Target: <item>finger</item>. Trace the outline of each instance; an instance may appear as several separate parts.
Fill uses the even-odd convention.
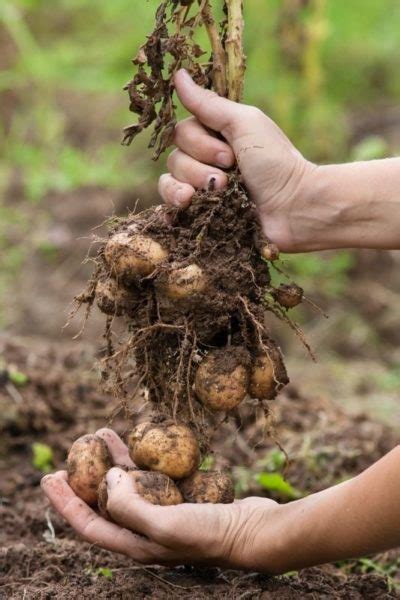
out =
[[[160,176],[158,186],[158,190],[161,196],[166,203],[174,206],[178,206],[184,208],[188,206],[195,190],[190,184],[180,182],[170,174],[167,173]]]
[[[158,557],[162,560],[168,560],[172,558],[171,553],[166,552],[164,548],[146,539],[102,518],[77,497],[66,481],[66,472],[59,472],[43,478],[41,483],[43,491],[53,506],[69,523],[80,536],[90,543],[98,545],[108,550],[125,554],[142,563],[154,562]]]
[[[192,117],[178,123],[175,128],[174,141],[178,148],[200,162],[225,168],[233,166],[235,159],[234,154],[229,145],[212,135],[201,125],[197,119]]]
[[[174,506],[165,507],[149,503],[138,493],[133,480],[125,471],[117,468],[113,468],[106,474],[108,495],[107,510],[114,521],[123,527],[126,527],[144,535],[153,540],[162,543],[161,537],[160,525],[165,522],[167,516],[172,531],[174,527],[173,519],[175,510]]]
[[[168,157],[167,162],[168,169],[173,177],[181,182],[187,183],[197,189],[208,189],[211,180],[214,180],[214,185],[216,189],[221,189],[227,185],[227,175],[219,169],[202,163],[194,159],[178,149],[172,152]]]
[[[119,436],[112,430],[108,428],[101,428],[95,433],[104,440],[107,445],[109,451],[111,455],[112,459],[114,465],[120,465],[126,467],[133,467],[135,466],[129,455],[128,449]]]
[[[178,96],[182,103],[200,122],[214,130],[221,132],[228,142],[232,142],[232,135],[231,126],[243,113],[243,105],[239,104],[217,95],[216,93],[202,88],[194,83],[188,72],[181,68],[176,74],[174,80]]]

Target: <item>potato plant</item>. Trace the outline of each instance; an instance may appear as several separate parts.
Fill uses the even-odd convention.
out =
[[[279,249],[262,234],[254,205],[241,179],[239,168],[235,167],[229,173],[227,189],[216,191],[213,186],[196,192],[189,207],[185,209],[158,206],[111,221],[108,238],[100,242],[94,273],[86,291],[77,298],[78,306],[85,302],[89,311],[94,303],[107,315],[106,332],[108,355],[103,359],[102,372],[105,380],[127,408],[129,398],[141,391],[151,408],[151,421],[137,426],[128,437],[130,455],[137,467],[167,476],[178,482],[184,500],[192,502],[232,502],[234,497],[231,479],[224,474],[198,472],[201,457],[209,450],[211,424],[217,415],[232,412],[248,397],[255,398],[268,412],[268,404],[288,381],[282,354],[268,333],[265,323],[265,311],[271,312],[295,327],[286,314],[303,299],[303,290],[294,284],[273,288],[270,270],[279,255]],[[155,28],[134,58],[135,74],[126,87],[130,101],[130,110],[138,115],[138,121],[125,129],[123,142],[128,145],[145,128],[154,126],[150,144],[156,158],[170,145],[176,123],[173,76],[180,67],[185,67],[197,83],[235,101],[241,101],[245,63],[242,45],[243,20],[241,0],[224,1],[225,20],[217,26],[209,0],[164,0],[157,9]],[[115,343],[111,335],[111,325],[115,317],[123,317],[127,334]],[[201,25],[205,27],[210,42],[211,56],[194,41],[195,32]],[[146,475],[142,488],[146,488],[150,476]]]

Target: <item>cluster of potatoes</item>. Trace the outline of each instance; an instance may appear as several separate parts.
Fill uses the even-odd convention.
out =
[[[140,233],[136,233],[132,225],[130,230],[122,231],[115,234],[106,243],[103,254],[104,260],[112,277],[98,283],[96,290],[96,300],[99,307],[106,314],[120,316],[124,311],[124,307],[129,306],[131,298],[130,292],[120,282],[127,284],[146,278],[168,260],[168,251],[156,240]],[[194,262],[183,266],[173,264],[169,266],[167,275],[161,284],[163,294],[172,301],[185,299],[205,290],[207,285],[207,278],[202,268]]]
[[[229,503],[234,501],[234,491],[232,481],[228,474],[220,471],[203,471],[199,469],[201,459],[198,441],[190,428],[180,423],[166,422],[161,424],[143,423],[137,426],[128,437],[129,454],[137,467],[131,468],[122,467],[132,479],[137,493],[151,503],[165,506],[179,504],[184,502],[201,503]],[[75,441],[68,454],[67,467],[69,484],[76,494],[90,506],[96,506],[104,517],[109,518],[107,510],[107,492],[106,473],[112,466],[112,460],[106,444],[102,438],[88,433]]]
[[[281,354],[278,348],[269,341],[269,345],[265,351],[261,351],[251,360],[246,350],[242,347],[232,346],[209,351],[196,370],[194,389],[196,396],[205,406],[213,411],[229,411],[237,407],[247,395],[260,400],[273,399],[277,393],[288,381],[286,371]]]
[[[205,472],[200,469],[201,457],[199,442],[194,432],[186,425],[178,421],[140,423],[128,436],[129,454],[136,468],[126,469],[138,492],[147,500],[155,504],[170,505],[183,502],[206,503],[232,502],[235,496],[231,479],[226,473],[216,471]],[[107,314],[117,316],[130,313],[130,307],[135,310],[132,286],[150,276],[157,275],[157,288],[163,296],[177,303],[206,291],[208,283],[206,271],[194,262],[177,265],[170,262],[169,251],[158,241],[143,233],[136,222],[112,235],[102,249],[106,277],[97,282],[95,293],[98,306]],[[197,365],[193,385],[194,396],[209,412],[234,410],[248,395],[259,400],[272,399],[288,380],[281,353],[271,340],[266,339],[265,344],[251,355],[244,346],[232,345],[208,351]],[[105,475],[113,464],[105,442],[98,436],[86,435],[76,441],[70,450],[67,462],[70,486],[88,505],[97,506],[103,515],[107,516],[107,489]],[[303,291],[292,286],[282,286],[275,290],[275,299],[286,309],[301,301]],[[260,255],[274,261],[277,257],[277,250],[270,246],[260,249]]]
[[[106,314],[120,316],[132,301],[130,291],[120,283],[131,283],[148,277],[157,269],[167,262],[169,254],[168,250],[160,243],[151,237],[137,231],[137,225],[133,224],[126,230],[115,233],[107,242],[104,248],[103,257],[111,277],[99,282],[96,289],[96,300],[99,307]],[[161,282],[160,286],[165,297],[173,301],[182,301],[206,290],[208,282],[206,273],[199,265],[194,262],[183,266],[178,264],[169,264],[166,277]],[[294,284],[281,284],[272,294],[275,300],[284,308],[293,308],[303,301],[303,289]],[[260,247],[260,255],[268,260],[273,261],[277,259],[279,254],[274,244],[268,244]]]

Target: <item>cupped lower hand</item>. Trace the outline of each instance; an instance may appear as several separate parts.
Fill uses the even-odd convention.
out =
[[[182,207],[188,206],[196,189],[206,189],[213,178],[216,187],[220,189],[226,186],[228,177],[225,171],[237,162],[248,190],[257,207],[261,224],[266,236],[284,252],[295,252],[307,250],[307,240],[303,239],[304,220],[312,208],[309,204],[309,191],[316,166],[305,159],[275,123],[259,109],[222,98],[215,93],[197,86],[185,70],[180,70],[174,78],[178,96],[183,104],[193,116],[178,123],[175,130],[174,142],[177,147],[168,157],[167,165],[170,172],[160,176],[159,191],[163,199],[170,204]],[[223,139],[216,136],[215,132],[220,133]]]
[[[134,483],[124,470],[114,466],[107,474],[108,498],[107,510],[114,522],[103,518],[76,496],[68,484],[67,472],[60,471],[42,478],[42,488],[53,506],[86,541],[112,551],[126,555],[141,564],[177,565],[184,564],[208,564],[269,572],[280,572],[284,570],[281,553],[275,552],[281,539],[281,512],[286,508],[269,499],[250,498],[229,504],[183,504],[175,506],[157,506],[146,501],[137,493]],[[102,429],[96,432],[107,442],[114,464],[132,466],[126,446],[112,430]],[[260,533],[268,529],[267,544],[261,543]]]

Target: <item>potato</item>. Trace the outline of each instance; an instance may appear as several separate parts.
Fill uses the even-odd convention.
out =
[[[207,282],[203,269],[195,264],[190,264],[188,266],[174,269],[169,273],[167,282],[165,286],[165,293],[170,299],[177,300],[182,300],[201,292],[205,289]]]
[[[294,284],[280,284],[279,287],[273,290],[272,293],[273,298],[282,306],[285,308],[292,308],[296,306],[302,302],[304,295],[304,290],[299,286],[293,283]]]
[[[234,500],[234,487],[231,477],[226,473],[219,471],[197,471],[189,477],[179,482],[179,488],[186,502],[195,503],[232,503]]]
[[[98,282],[96,288],[96,302],[100,310],[107,315],[120,316],[123,314],[124,306],[129,304],[132,300],[130,297],[128,292],[123,287],[118,285],[116,281],[112,279]]]
[[[240,347],[231,346],[224,349],[213,350],[209,352],[200,364],[197,370],[195,378],[195,391],[196,395],[203,404],[212,410],[228,411],[236,407],[245,397],[248,391],[249,379],[249,358],[245,350]]]
[[[159,423],[161,424],[145,423],[141,424],[134,429],[128,439],[129,453],[134,463],[140,468],[163,473],[174,479],[180,479],[188,476],[198,467],[200,460],[200,454],[198,442],[190,428],[185,425],[171,422]]]
[[[173,481],[166,475],[162,473],[151,471],[143,471],[133,468],[131,469],[124,469],[134,481],[136,486],[137,492],[147,501],[155,505],[168,506],[183,503],[183,498],[181,493]],[[101,481],[98,488],[98,505],[100,513],[105,517],[109,518],[107,507],[108,496],[107,491],[106,474]]]
[[[278,248],[275,244],[271,243],[265,243],[261,248],[260,253],[262,257],[266,260],[273,262],[279,258],[279,250]]]
[[[256,356],[252,369],[250,377],[250,381],[249,392],[252,397],[259,399],[273,399],[281,388],[288,383],[289,380],[280,350],[275,346],[270,345],[268,353],[261,353]]]
[[[131,233],[128,231],[123,231],[113,235],[108,241],[104,250],[104,257],[114,276],[118,278],[128,278],[145,277],[154,271],[155,268],[166,260],[168,256],[167,250],[159,243],[150,237],[136,233]]]
[[[102,478],[112,464],[110,455],[106,444],[103,439],[98,436],[91,434],[87,434],[77,439],[73,444],[68,454],[67,464],[68,480],[70,486],[76,494],[89,505],[95,505],[97,501],[97,489]]]

